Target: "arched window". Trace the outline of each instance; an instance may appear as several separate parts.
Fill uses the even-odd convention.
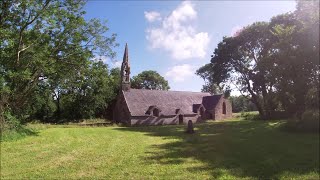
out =
[[[226,114],[226,106],[225,102],[223,102],[222,109],[222,113],[225,114]]]
[[[157,108],[156,107],[153,111],[153,116],[159,117],[159,109]]]

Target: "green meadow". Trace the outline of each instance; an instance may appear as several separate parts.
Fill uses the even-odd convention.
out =
[[[181,125],[134,127],[120,127],[116,126],[102,127],[92,127],[72,125],[29,125],[34,132],[25,137],[1,142],[1,179],[28,179],[33,178],[56,179],[162,179],[319,179],[319,134],[285,132],[282,128],[283,121],[249,121],[234,119],[226,121],[210,121],[200,124],[195,124],[196,134],[188,134],[184,133],[186,127]]]

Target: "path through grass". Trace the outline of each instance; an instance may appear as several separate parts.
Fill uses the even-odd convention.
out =
[[[132,179],[239,179],[267,179],[274,178],[286,179],[290,178],[301,179],[319,179],[319,134],[297,134],[284,132],[279,129],[280,121],[267,122],[255,121],[236,121],[210,122],[202,124],[196,124],[196,133],[192,135],[184,134],[184,126],[127,127],[76,127],[64,128],[55,126],[41,130],[37,134],[15,141],[1,142],[1,179],[47,178],[58,179],[83,178]]]

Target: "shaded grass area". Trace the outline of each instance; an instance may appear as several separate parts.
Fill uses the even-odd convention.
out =
[[[195,125],[196,133],[191,135],[184,133],[185,127],[181,126],[128,127],[74,127],[66,128],[53,126],[38,128],[38,136],[31,136],[16,141],[2,142],[1,147],[1,179],[32,178],[54,178],[58,179],[83,178],[134,179],[270,179],[319,179],[319,134],[299,134],[279,131],[282,121],[273,121],[269,122],[229,120],[231,121],[209,122]]]
[[[177,133],[178,129],[174,127],[156,127],[154,130],[147,127],[121,129],[121,130],[146,132],[151,136],[157,136],[167,138],[179,138],[179,141],[153,146],[155,153],[151,151],[149,161],[160,162],[167,165],[187,163],[187,160],[191,158],[199,160],[206,165],[198,167],[192,167],[187,170],[191,172],[205,171],[210,172],[212,178],[224,178],[228,179],[233,178],[237,179],[240,178],[275,179],[281,178],[286,179],[290,178],[309,179],[319,179],[319,135],[313,134],[296,134],[279,131],[279,127],[285,122],[277,121],[266,122],[238,121],[222,121],[198,125],[197,133],[192,135]]]

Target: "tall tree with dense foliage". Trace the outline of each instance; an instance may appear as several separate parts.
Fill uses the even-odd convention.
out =
[[[150,70],[148,71],[144,71],[137,75],[138,76],[133,76],[131,83],[132,88],[141,89],[160,90],[169,90],[170,88],[168,84],[168,81],[163,78],[160,74],[155,71]]]
[[[278,53],[274,53],[272,57],[274,64],[272,78],[276,85],[278,99],[286,110],[290,113],[298,112],[297,114],[299,115],[308,108],[319,108],[319,50],[319,1],[298,1],[297,9],[295,13],[282,15],[276,17],[272,19],[270,24],[275,41],[272,48]]]
[[[219,86],[226,86],[231,82],[235,82],[235,85],[244,93],[250,93],[252,102],[256,105],[260,113],[264,116],[267,116],[262,109],[267,109],[268,102],[266,102],[269,97],[270,91],[272,84],[269,84],[265,76],[267,70],[263,68],[262,65],[269,50],[267,48],[268,31],[268,23],[256,23],[244,29],[235,37],[224,38],[222,42],[219,44],[212,57],[211,63],[200,68],[197,72],[201,77],[208,80],[210,84],[215,84]]]
[[[92,62],[89,67],[84,73],[83,76],[78,76],[73,79],[69,79],[68,83],[74,85],[64,87],[61,96],[61,111],[63,112],[62,117],[65,119],[81,119],[97,117],[103,117],[105,112],[108,107],[110,102],[115,98],[117,91],[115,91],[115,88],[112,83],[114,80],[109,71],[107,65],[100,61],[96,62]]]
[[[197,74],[207,81],[204,87],[215,85],[222,87],[227,87],[231,82],[241,93],[250,95],[250,100],[255,104],[260,114],[264,119],[268,119],[280,106],[290,114],[301,115],[306,108],[308,96],[316,96],[315,92],[319,92],[319,4],[315,1],[298,1],[297,6],[297,10],[293,13],[289,13],[277,16],[271,19],[271,22],[258,22],[246,27],[234,37],[225,37],[215,50],[210,63],[197,70]],[[314,102],[314,106],[318,106]]]
[[[34,96],[39,95],[40,92],[50,90],[53,95],[54,100],[58,104],[57,108],[60,112],[60,95],[66,92],[66,89],[72,89],[73,83],[70,79],[84,79],[87,70],[95,66],[88,60],[97,55],[105,56],[113,58],[115,54],[112,48],[117,45],[115,42],[115,34],[105,36],[108,29],[105,23],[97,19],[93,19],[86,21],[83,16],[85,13],[84,8],[85,0],[65,0],[61,1],[55,0],[44,0],[40,1],[32,0],[27,0],[13,1],[5,0],[0,2],[0,49],[1,99],[2,103],[1,106],[15,115],[21,118],[25,118],[30,116],[29,112]],[[44,93],[46,98],[51,95]]]

